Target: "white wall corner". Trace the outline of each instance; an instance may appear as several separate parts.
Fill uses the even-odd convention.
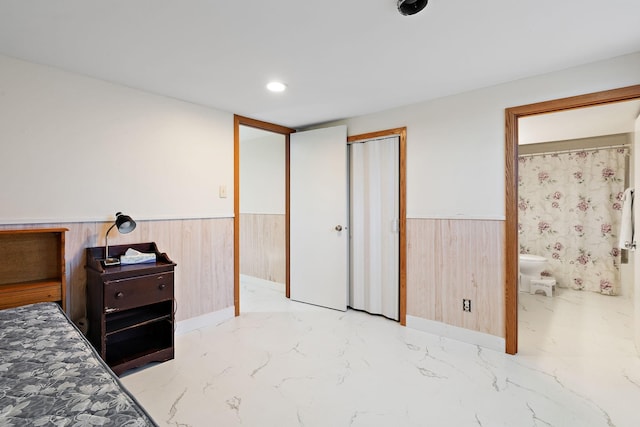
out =
[[[406,326],[414,329],[463,342],[470,344],[477,345],[481,347],[501,352],[505,352],[506,348],[506,343],[504,338],[447,324],[444,323],[407,315],[406,318]]]

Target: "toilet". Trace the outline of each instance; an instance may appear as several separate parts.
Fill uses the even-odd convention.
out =
[[[545,257],[529,254],[519,254],[519,270],[520,274],[519,289],[520,291],[529,293],[531,290],[531,280],[538,280],[542,279],[541,274],[548,266],[547,260]]]

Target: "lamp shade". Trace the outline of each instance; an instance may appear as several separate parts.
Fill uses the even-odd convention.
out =
[[[115,225],[120,233],[124,234],[128,233],[132,231],[136,228],[136,223],[130,216],[122,214],[120,211],[116,215]]]
[[[399,11],[402,15],[412,15],[417,13],[424,9],[428,3],[428,0],[398,0],[397,6]]]
[[[110,231],[115,227],[117,228],[120,233],[124,234],[128,233],[132,231],[136,228],[136,223],[130,216],[122,214],[121,212],[117,212],[115,221],[107,231],[105,235],[105,259],[101,262],[106,266],[120,265],[120,260],[116,258],[109,257],[109,253],[108,236]]]

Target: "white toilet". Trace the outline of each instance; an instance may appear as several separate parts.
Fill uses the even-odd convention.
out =
[[[531,280],[541,279],[541,273],[548,267],[548,263],[545,257],[529,254],[519,254],[519,270],[520,274],[519,289],[520,291],[529,293],[531,289]]]

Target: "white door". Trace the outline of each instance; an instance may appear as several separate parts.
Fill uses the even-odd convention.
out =
[[[348,226],[347,163],[346,125],[292,134],[290,144],[290,296],[293,300],[345,311],[347,306],[348,278]]]

